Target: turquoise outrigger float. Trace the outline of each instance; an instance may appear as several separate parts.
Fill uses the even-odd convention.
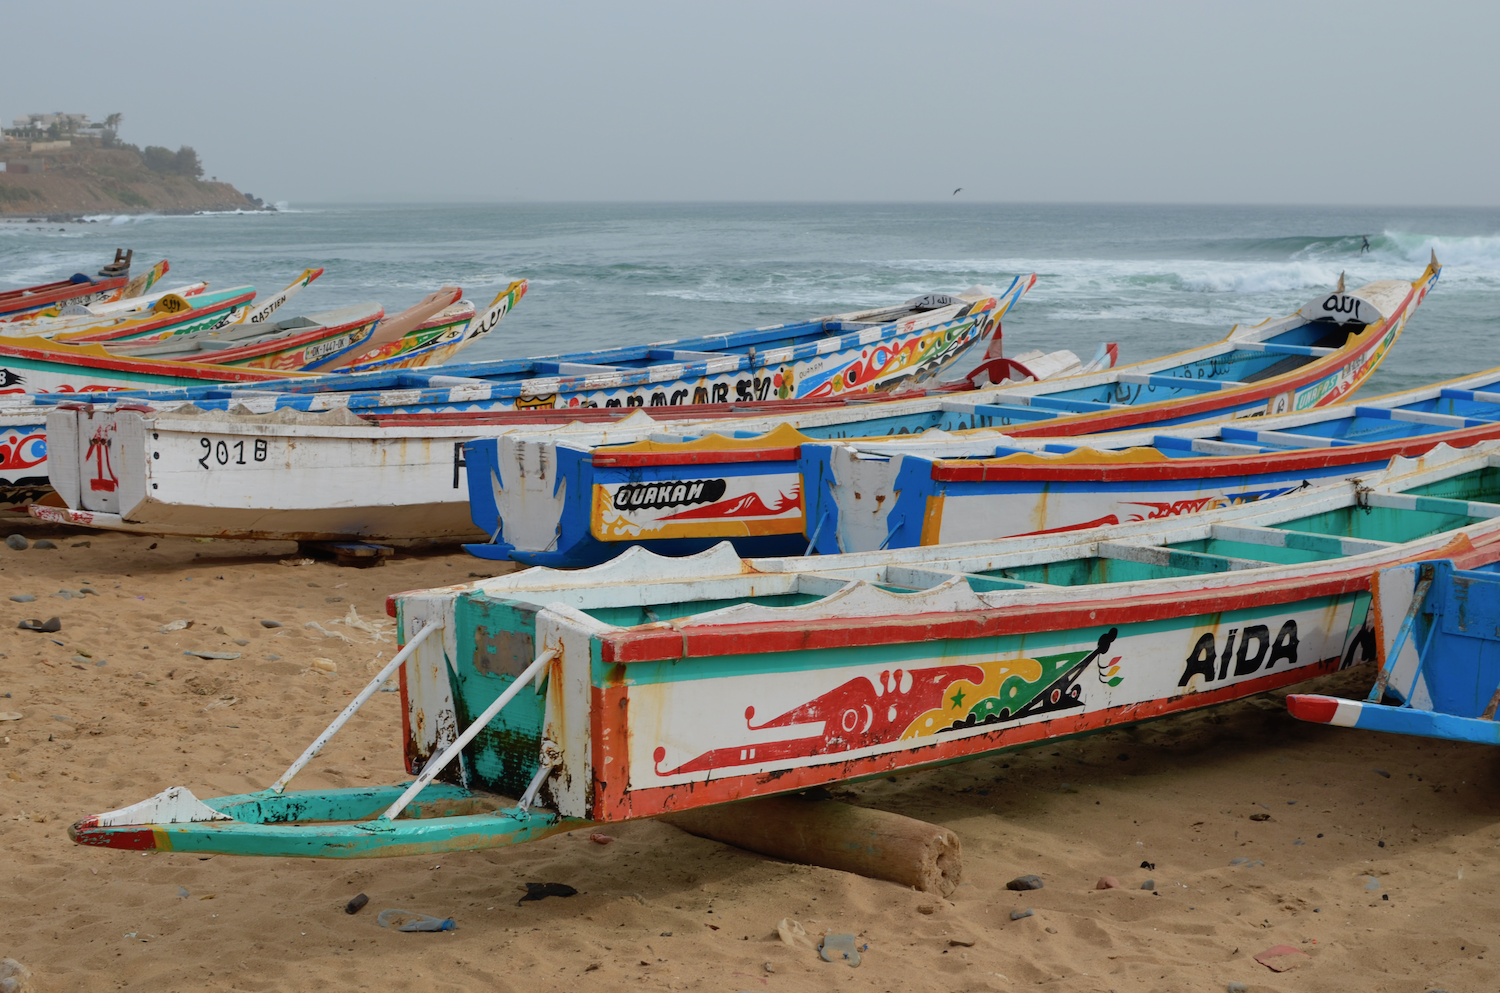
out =
[[[1500,701],[1500,577],[1492,571],[1462,571],[1450,560],[1390,567],[1377,574],[1374,589],[1374,626],[1380,645],[1381,670],[1366,700],[1358,701],[1319,695],[1290,695],[1286,704],[1293,716],[1309,722],[1465,742],[1500,745],[1500,723],[1495,720]]]
[[[1377,636],[1369,620],[1372,577],[1384,568],[1439,558],[1471,570],[1500,563],[1500,444],[1498,440],[1459,451],[1444,446],[1366,478],[1195,516],[1049,535],[818,557],[741,560],[727,543],[693,556],[667,559],[638,547],[603,565],[576,571],[536,568],[472,583],[395,595],[388,601],[406,645],[269,789],[201,801],[184,787],[74,823],[69,834],[79,844],[137,850],[350,858],[508,846],[591,824],[617,822],[961,761],[1234,700],[1375,660]],[[348,719],[392,676],[401,682],[405,761],[413,781],[380,788],[289,792],[286,787]]]

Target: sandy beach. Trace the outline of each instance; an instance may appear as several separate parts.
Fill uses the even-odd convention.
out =
[[[1494,922],[1500,918],[1495,750],[1306,725],[1288,718],[1278,693],[1118,732],[834,790],[839,799],[929,820],[956,830],[964,846],[964,882],[950,900],[832,871],[775,862],[648,821],[608,826],[609,845],[580,832],[514,849],[346,862],[145,854],[75,847],[66,836],[70,822],[184,784],[202,797],[264,789],[395,648],[383,600],[394,591],[459,582],[494,570],[462,553],[401,554],[380,569],[299,563],[294,546],[147,538],[46,528],[21,521],[0,527],[58,547],[0,550],[0,711],[22,716],[0,722],[0,898],[6,917],[0,952],[30,968],[35,991],[389,989],[455,990],[981,990],[1140,991],[1221,990],[1238,981],[1253,991],[1460,991],[1500,989]],[[398,694],[378,695],[296,782],[299,789],[400,781]],[[866,948],[859,968],[827,963],[776,936],[781,919],[797,920],[809,934],[853,933]],[[451,933],[400,933],[376,926],[376,913],[391,907],[456,919]],[[568,883],[579,895],[517,904],[526,882]],[[1323,681],[1323,691],[1363,693],[1374,674],[1359,669]],[[1253,958],[1279,944],[1306,954],[1278,974]],[[54,635],[15,629],[22,618],[62,619]],[[1035,873],[1045,888],[1011,893],[1007,880]],[[361,891],[370,904],[353,916],[343,906]],[[203,660],[187,652],[240,653],[234,660]],[[1117,877],[1123,889],[1095,890],[1101,876]]]

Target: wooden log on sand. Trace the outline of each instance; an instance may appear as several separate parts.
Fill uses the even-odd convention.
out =
[[[960,839],[952,830],[894,813],[854,806],[830,800],[810,800],[793,797],[771,797],[695,809],[659,818],[686,832],[782,860],[825,867],[895,882],[944,896],[950,895],[959,883],[962,871]]]

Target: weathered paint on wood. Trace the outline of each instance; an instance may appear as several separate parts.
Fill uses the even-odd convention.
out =
[[[1378,658],[1378,633],[1369,619],[1373,572],[1406,562],[1446,558],[1467,569],[1500,562],[1500,441],[1459,452],[1443,448],[1353,484],[1321,486],[1270,504],[1076,533],[810,559],[743,561],[726,545],[687,559],[667,559],[638,548],[612,563],[572,573],[540,569],[392,598],[402,631],[442,624],[401,667],[407,763],[413,773],[464,734],[459,761],[445,772],[466,804],[540,785],[539,803],[553,811],[534,824],[513,808],[471,831],[467,808],[425,824],[379,819],[375,795],[390,803],[401,790],[284,795],[268,805],[259,796],[204,803],[227,816],[172,824],[126,822],[155,814],[100,815],[77,825],[74,837],[98,845],[271,854],[366,855],[514,843],[572,822],[614,822],[957,760],[1231,700]],[[338,802],[359,825],[308,825]],[[1228,543],[1254,548],[1231,568],[1218,568]],[[504,696],[511,701],[492,723],[474,721]]]

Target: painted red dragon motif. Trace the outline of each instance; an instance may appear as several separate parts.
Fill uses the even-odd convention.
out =
[[[658,519],[662,521],[679,521],[734,518],[752,518],[776,516],[798,507],[800,503],[800,487],[794,487],[790,493],[781,493],[768,505],[758,493],[751,493],[690,509]]]
[[[895,669],[880,673],[877,683],[860,676],[764,724],[754,725],[755,707],[746,707],[745,715],[747,730],[820,726],[817,734],[748,746],[716,749],[700,755],[670,771],[659,768],[667,753],[659,746],[653,754],[659,776],[675,775],[748,764],[814,756],[861,748],[895,739],[918,716],[941,705],[944,691],[955,679],[983,680],[983,669],[973,665],[951,665],[915,670]]]

